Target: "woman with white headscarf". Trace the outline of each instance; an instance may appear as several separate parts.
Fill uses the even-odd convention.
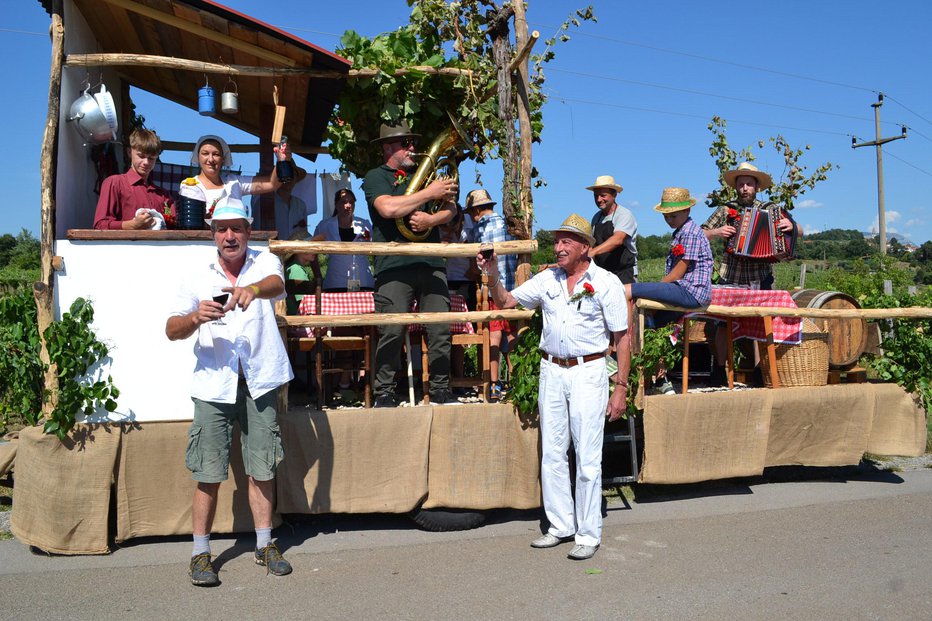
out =
[[[199,138],[192,153],[191,164],[200,168],[199,174],[181,181],[180,196],[206,201],[206,218],[220,199],[226,197],[241,199],[243,195],[260,194],[276,191],[281,185],[274,167],[271,176],[246,176],[229,173],[221,174],[223,167],[232,167],[232,156],[230,148],[224,139],[215,135],[204,135]],[[280,159],[292,159],[287,144],[273,148]]]

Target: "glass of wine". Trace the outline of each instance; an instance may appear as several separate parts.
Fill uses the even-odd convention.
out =
[[[230,293],[225,291],[220,287],[214,287],[212,291],[212,297],[213,301],[218,303],[222,306],[226,305],[230,297]],[[214,325],[226,325],[222,317],[212,322]]]

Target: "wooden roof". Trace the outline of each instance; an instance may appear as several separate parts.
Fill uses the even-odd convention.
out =
[[[116,53],[157,55],[214,63],[272,68],[308,68],[346,73],[350,68],[349,61],[260,21],[208,0],[72,0],[97,39],[97,47],[87,50],[68,49],[70,53]],[[301,76],[273,77],[237,76],[235,80],[239,96],[239,112],[233,116],[219,112],[220,98],[229,77],[213,74],[208,78],[217,95],[217,118],[257,137],[268,139],[271,134],[271,120],[274,116],[273,85],[278,85],[280,105],[287,106],[284,131],[291,141],[306,146],[320,146],[327,122],[346,80]],[[143,66],[118,66],[117,71],[129,84],[196,110],[198,89],[205,85],[205,73]],[[266,6],[272,11],[276,4],[270,1]],[[41,0],[47,9],[50,0]]]

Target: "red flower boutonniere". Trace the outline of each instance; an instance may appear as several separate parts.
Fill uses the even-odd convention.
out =
[[[370,241],[371,239],[371,235],[369,231],[364,229],[361,235],[363,241]]]
[[[170,201],[165,199],[162,204],[162,213],[165,224],[165,229],[172,229],[176,228],[176,219],[171,210]]]
[[[592,297],[595,293],[595,288],[588,282],[583,284],[583,289],[572,296],[569,301],[571,302],[577,302],[577,310],[581,310],[581,303],[583,298],[588,297]]]
[[[205,214],[205,219],[211,219],[215,208],[221,198],[217,197],[219,198],[214,199],[210,206],[207,210]]]
[[[732,208],[729,208],[727,214],[729,219],[735,219],[738,217],[738,213],[736,209]]]
[[[396,187],[406,182],[407,180],[407,174],[403,169],[398,169],[395,171],[393,187]]]
[[[675,244],[671,249],[671,254],[675,257],[682,257],[685,253],[685,247],[681,244]]]

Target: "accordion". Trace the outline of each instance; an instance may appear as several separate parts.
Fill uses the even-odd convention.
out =
[[[762,261],[775,262],[792,259],[795,253],[796,237],[796,226],[788,233],[784,233],[777,228],[777,224],[784,215],[783,209],[771,203],[761,207],[752,207],[745,210],[738,225],[736,234],[729,239],[728,248],[734,255]]]

